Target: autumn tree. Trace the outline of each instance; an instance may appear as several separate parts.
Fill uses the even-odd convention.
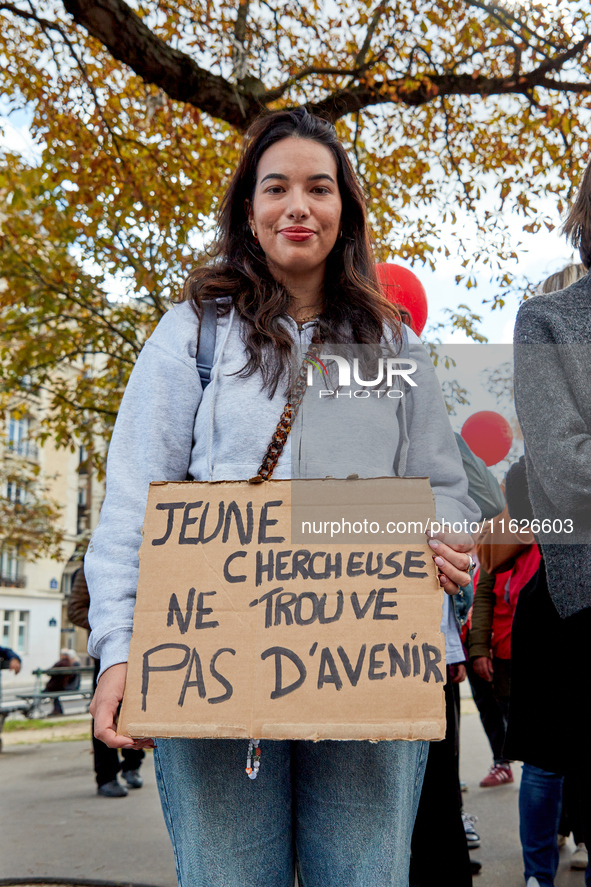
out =
[[[554,224],[547,198],[563,209],[587,159],[591,98],[591,13],[586,2],[495,3],[490,0],[337,0],[324,4],[316,0],[198,0],[147,2],[131,7],[121,0],[1,0],[1,85],[13,108],[27,107],[40,152],[35,163],[5,152],[0,172],[1,384],[13,394],[25,377],[51,392],[44,428],[64,444],[109,436],[123,386],[145,338],[180,288],[187,270],[201,260],[220,196],[236,159],[242,133],[260,113],[303,105],[333,121],[352,154],[367,195],[378,254],[434,263],[438,252],[465,251],[466,268],[488,266],[499,281],[499,296],[513,281],[506,262],[515,252],[502,219],[504,209],[518,210],[529,231]],[[470,221],[476,236],[467,243],[462,233]],[[466,326],[467,311],[455,314]]]
[[[49,488],[47,482],[40,479],[40,473],[38,465],[13,453],[7,453],[3,447],[0,451],[0,549],[18,551],[18,557],[33,560],[42,556],[62,557],[61,544],[64,539],[65,534],[61,526],[61,508],[48,494]]]

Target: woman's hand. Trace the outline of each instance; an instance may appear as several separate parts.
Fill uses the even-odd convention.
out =
[[[460,588],[468,585],[471,580],[471,573],[469,569],[473,562],[470,554],[474,548],[473,538],[467,533],[456,533],[438,532],[430,535],[428,543],[432,550],[432,557],[438,569],[439,581],[445,592],[451,595],[458,593]]]
[[[94,719],[94,736],[111,748],[131,748],[138,749],[150,747],[154,747],[153,739],[145,739],[133,740],[128,737],[117,733],[117,718],[120,704],[124,693],[127,670],[127,663],[119,663],[107,669],[100,677],[90,708],[90,712]]]

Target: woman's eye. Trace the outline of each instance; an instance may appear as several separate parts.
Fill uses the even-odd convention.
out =
[[[267,189],[266,193],[274,194],[275,193],[282,193],[284,189],[280,186],[272,186]]]
[[[323,186],[319,186],[313,189],[314,193],[327,194],[331,193],[329,189]]]

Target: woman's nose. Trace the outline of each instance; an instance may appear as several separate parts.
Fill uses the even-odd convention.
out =
[[[296,219],[300,219],[308,217],[310,213],[309,206],[309,202],[305,191],[298,189],[294,189],[290,195],[290,200],[288,206],[288,214],[290,218]]]

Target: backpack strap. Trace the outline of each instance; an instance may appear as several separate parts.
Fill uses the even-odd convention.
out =
[[[214,299],[209,299],[202,302],[202,311],[196,360],[197,368],[201,382],[202,388],[205,389],[211,380],[211,373],[214,361],[217,327],[217,301]]]

